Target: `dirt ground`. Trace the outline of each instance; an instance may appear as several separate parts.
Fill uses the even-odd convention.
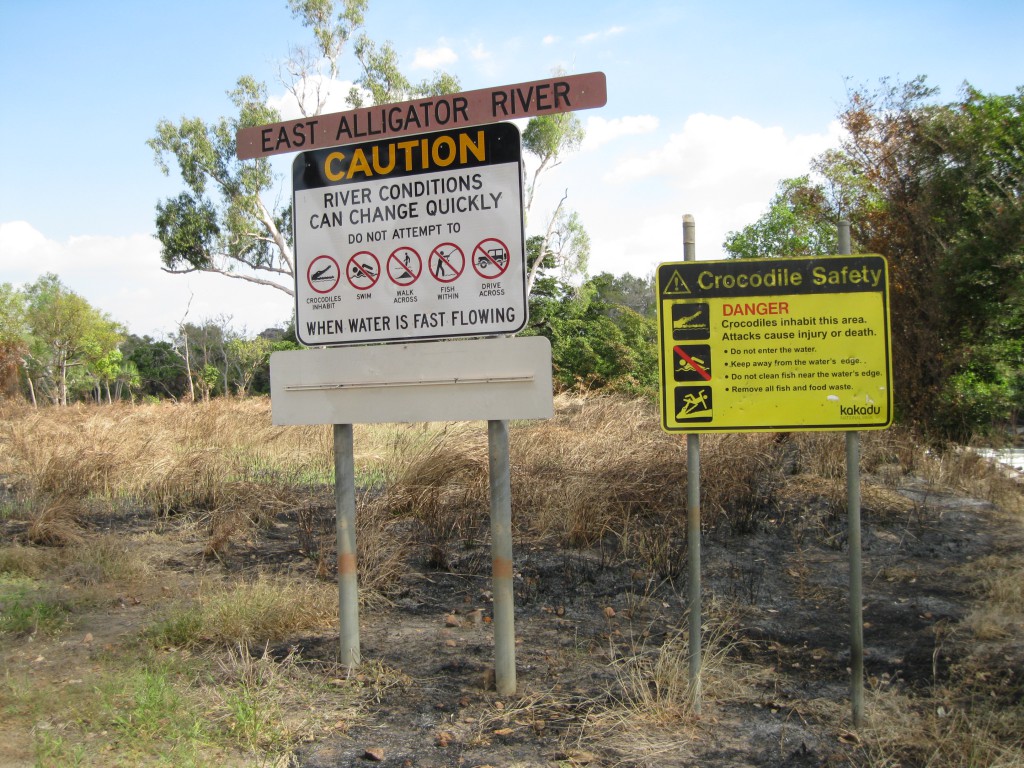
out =
[[[684,677],[687,599],[685,541],[665,542],[671,554],[660,573],[619,556],[612,546],[572,552],[537,541],[518,541],[515,549],[517,694],[501,697],[493,690],[489,547],[484,543],[451,542],[443,551],[426,543],[408,553],[409,571],[388,602],[360,612],[363,664],[385,664],[397,677],[353,726],[300,745],[291,763],[305,768],[382,765],[426,768],[502,766],[701,766],[705,768],[873,765],[869,739],[853,730],[850,715],[848,561],[845,517],[794,508],[774,510],[743,530],[708,530],[702,540],[703,603],[708,665],[700,715],[686,712],[659,720],[636,702],[669,700],[668,675],[643,677],[667,647],[681,649],[679,669]],[[892,690],[929,697],[967,657],[989,654],[992,694],[1017,707],[1024,701],[1024,637],[1009,638],[990,649],[969,645],[959,627],[978,595],[959,569],[988,555],[1021,550],[1024,531],[989,505],[903,478],[894,489],[905,501],[900,513],[875,514],[866,501],[863,518],[864,628],[868,720],[879,695]],[[126,594],[114,605],[77,623],[70,638],[16,648],[4,661],[8,669],[32,666],[39,682],[58,691],[101,646],[137,632],[165,593],[209,566],[194,542],[166,555],[167,578],[161,592]],[[315,564],[301,549],[296,520],[287,520],[224,554],[216,566],[231,575],[266,569],[311,574]],[[336,661],[338,632],[328,629],[269,647],[276,659],[295,654],[309,664]],[[323,532],[332,530],[331,508],[317,511]],[[111,521],[111,525],[145,526],[145,520]]]
[[[571,552],[526,545],[517,552],[516,630],[519,695],[503,702],[510,715],[502,717],[495,694],[484,689],[494,647],[486,624],[475,622],[476,612],[488,613],[488,560],[485,550],[453,554],[447,571],[425,570],[410,581],[392,610],[363,620],[363,654],[405,671],[414,683],[382,702],[373,722],[303,752],[301,766],[359,765],[367,750],[382,749],[386,765],[441,766],[581,765],[738,767],[849,765],[863,759],[860,741],[851,731],[823,723],[821,713],[849,707],[848,553],[844,520],[833,520],[828,530],[800,531],[800,520],[779,516],[746,533],[709,532],[702,553],[705,617],[730,624],[725,636],[715,635],[711,642],[729,642],[733,658],[750,665],[755,696],[716,691],[714,678],[707,681],[702,715],[675,727],[605,727],[599,712],[621,700],[615,663],[636,658],[686,629],[686,576],[653,574],[628,563],[608,564],[599,551]],[[913,502],[905,519],[874,520],[867,510],[863,532],[865,673],[869,684],[926,689],[941,682],[961,653],[954,636],[971,603],[970,586],[954,574],[957,566],[993,552],[1022,545],[1021,532],[999,521],[988,504],[909,485],[900,491]],[[1006,695],[1020,703],[1024,690],[1024,644],[1001,648]],[[333,654],[334,636],[297,640],[303,656]]]

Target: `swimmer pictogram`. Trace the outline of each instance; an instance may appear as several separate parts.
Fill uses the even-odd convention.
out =
[[[358,290],[367,290],[375,285],[380,276],[380,266],[379,261],[375,255],[368,251],[362,251],[351,256],[347,264],[346,277],[349,283]]]

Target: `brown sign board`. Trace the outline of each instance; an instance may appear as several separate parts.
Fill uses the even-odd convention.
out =
[[[594,72],[425,98],[406,102],[376,106],[241,129],[237,132],[237,157],[243,160],[270,156],[283,153],[313,150],[364,141],[424,133],[604,106],[607,101],[606,78],[604,72]]]

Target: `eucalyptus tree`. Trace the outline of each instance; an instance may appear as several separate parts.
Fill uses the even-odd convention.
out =
[[[29,329],[26,322],[26,303],[24,293],[9,283],[1,283],[0,288],[0,396],[15,394],[18,390],[21,373],[24,369],[29,348]]]
[[[295,265],[291,239],[291,207],[274,201],[275,178],[269,159],[239,161],[236,157],[237,130],[281,121],[281,113],[268,104],[267,84],[243,75],[228,94],[236,112],[210,123],[198,117],[159,121],[155,136],[148,141],[160,169],[167,175],[176,166],[186,190],[157,204],[156,225],[164,269],[172,273],[210,272],[274,288],[292,296]],[[395,50],[387,44],[380,49],[361,31],[368,0],[289,0],[292,12],[312,34],[312,46],[292,49],[280,76],[304,116],[321,114],[328,90],[341,71],[341,59],[347,44],[356,39],[356,58],[361,70],[350,98],[360,102],[364,90],[374,98],[401,99],[458,89],[458,81],[442,72],[421,83],[412,83],[399,73]]]
[[[27,372],[32,380],[33,391],[45,394],[55,405],[68,405],[71,379],[78,373],[95,373],[96,367],[113,354],[124,338],[124,329],[105,314],[93,307],[82,297],[66,288],[55,274],[46,274],[25,288],[25,322],[30,334],[29,348],[26,356]]]
[[[955,101],[943,104],[923,76],[903,83],[883,79],[877,87],[853,89],[839,120],[847,131],[840,147],[817,158],[812,168],[816,175],[783,181],[763,217],[728,237],[724,246],[735,257],[834,254],[833,230],[840,216],[850,219],[854,251],[886,255],[890,272],[894,386],[898,414],[942,435],[963,438],[1019,419],[1024,406],[1024,161],[1024,87],[1009,95],[985,94],[966,84]]]
[[[164,270],[175,273],[210,272],[266,286],[293,296],[295,269],[290,205],[280,203],[275,194],[277,182],[269,159],[237,160],[235,137],[239,129],[279,122],[282,114],[269,104],[267,84],[243,75],[228,93],[234,112],[211,122],[198,117],[160,121],[149,143],[160,171],[169,174],[176,168],[185,187],[181,193],[157,203],[156,227]],[[390,42],[377,43],[363,29],[368,0],[289,0],[289,9],[311,34],[311,45],[291,48],[278,76],[304,117],[321,114],[343,70],[343,58],[350,48],[356,73],[346,101],[354,108],[452,93],[460,89],[459,79],[446,72],[436,72],[430,77],[415,82],[401,71],[398,52]],[[538,163],[526,186],[526,214],[532,208],[539,179],[580,146],[584,133],[580,121],[572,112],[532,118],[523,133],[523,147]],[[590,242],[578,214],[566,208],[567,192],[541,224],[543,246],[541,261],[532,259],[528,267],[528,290],[533,288],[542,259],[552,257],[566,277],[585,275]]]

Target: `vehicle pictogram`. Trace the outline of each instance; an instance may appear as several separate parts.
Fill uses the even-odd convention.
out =
[[[501,276],[508,268],[510,261],[510,255],[507,246],[500,240],[496,238],[487,238],[478,243],[473,251],[472,260],[474,271],[481,277],[485,279],[495,279]]]
[[[368,290],[375,285],[380,276],[380,266],[379,261],[375,255],[368,251],[361,251],[351,256],[347,264],[346,277],[349,283],[358,290]]]
[[[428,267],[431,275],[441,283],[451,283],[461,275],[465,267],[465,255],[461,248],[455,244],[446,242],[440,244],[431,250],[428,260]]]
[[[418,252],[412,248],[404,246],[398,248],[391,253],[388,259],[387,266],[388,275],[392,282],[399,286],[404,287],[412,285],[418,278],[422,271],[422,260]]]
[[[332,292],[337,286],[340,281],[341,271],[337,261],[329,255],[320,255],[311,261],[307,270],[307,282],[311,289],[318,294],[324,294]]]

